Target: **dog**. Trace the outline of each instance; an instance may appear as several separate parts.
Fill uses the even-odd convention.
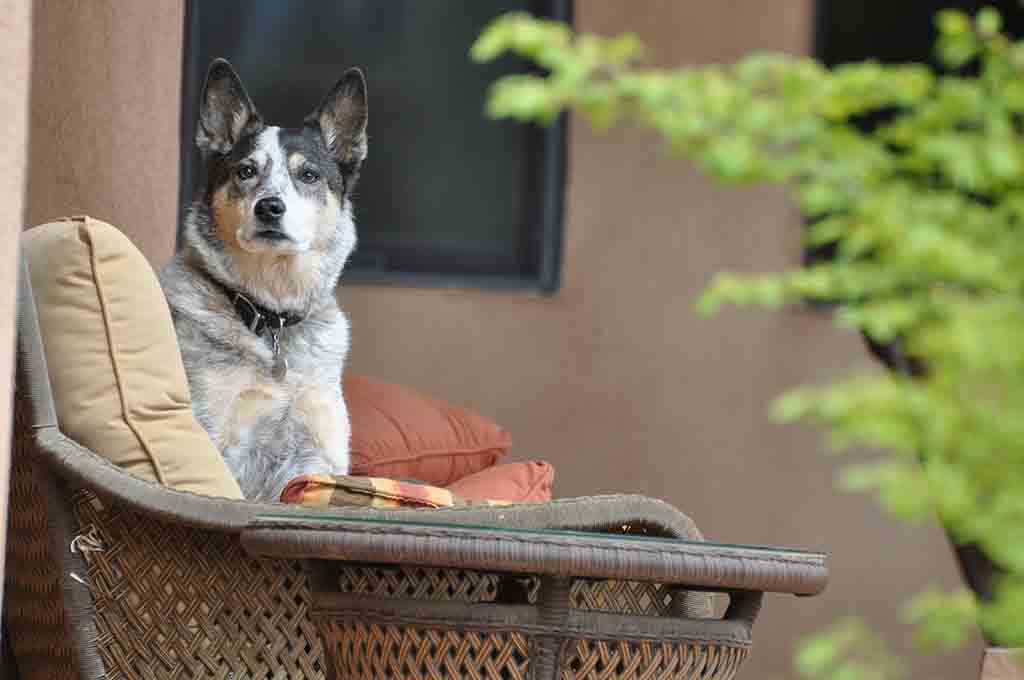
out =
[[[247,499],[276,502],[288,481],[305,474],[348,474],[350,426],[340,380],[350,341],[349,325],[335,298],[339,277],[356,243],[352,196],[367,149],[367,95],[365,79],[359,69],[348,69],[299,128],[282,128],[265,124],[230,63],[219,58],[210,65],[202,95],[195,139],[208,174],[204,189],[198,190],[182,226],[182,249],[159,274],[180,345],[195,415],[214,441]]]

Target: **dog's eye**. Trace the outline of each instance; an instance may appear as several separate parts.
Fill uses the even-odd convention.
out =
[[[316,182],[320,179],[320,175],[316,172],[310,169],[303,169],[300,173],[299,178],[304,182],[308,184],[312,184]]]
[[[256,170],[250,165],[243,165],[236,170],[236,174],[240,180],[245,180],[250,179],[256,175]]]

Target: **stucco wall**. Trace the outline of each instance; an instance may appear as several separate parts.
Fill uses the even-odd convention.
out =
[[[31,2],[27,0],[0,0],[0,73],[5,74],[5,85],[0,91],[0,136],[6,142],[0,146],[0,164],[5,169],[0,175],[0,195],[3,201],[0,211],[0,236],[6,244],[16,243],[23,219],[27,140],[27,104],[29,89],[30,58],[29,54]],[[17,278],[16,249],[8,245],[0,248],[0,414],[10,414],[13,385],[15,308]],[[9,441],[11,420],[9,416],[0,418],[0,548],[2,548],[7,526],[7,493],[9,477]],[[0,594],[3,589],[4,550],[0,550]]]
[[[799,262],[799,223],[790,205],[775,190],[715,188],[683,162],[666,158],[654,137],[625,127],[597,136],[575,120],[571,132],[563,290],[548,299],[528,294],[349,286],[340,295],[355,327],[351,369],[409,384],[492,416],[514,433],[516,457],[541,456],[557,465],[559,496],[626,491],[661,497],[688,511],[711,539],[804,547],[831,551],[833,578],[826,595],[815,599],[770,598],[756,632],[757,646],[746,678],[792,677],[789,654],[795,638],[845,614],[863,614],[896,643],[907,643],[908,633],[898,622],[901,601],[925,583],[954,584],[956,574],[942,536],[934,527],[904,529],[881,516],[870,499],[838,494],[831,488],[836,462],[825,457],[819,434],[806,428],[775,426],[766,416],[769,400],[788,386],[833,375],[851,364],[869,364],[857,339],[832,330],[824,315],[804,310],[780,314],[725,312],[709,322],[695,319],[691,301],[713,273],[722,269],[773,270]],[[181,31],[181,2],[129,3],[46,1],[36,11],[29,222],[85,211],[123,226],[157,265],[171,254],[176,211]],[[716,0],[712,2],[579,0],[578,26],[596,32],[637,31],[664,64],[731,60],[752,49],[807,50],[811,0]],[[977,649],[959,655],[915,662],[915,677],[971,677],[977,673]],[[380,154],[388,140],[372,140]]]
[[[155,2],[116,2],[112,0],[47,0],[35,3],[32,52],[33,80],[26,224],[30,226],[67,214],[86,214],[116,224],[129,233],[154,263],[163,264],[173,253],[178,198],[182,20],[183,5],[179,0]]]

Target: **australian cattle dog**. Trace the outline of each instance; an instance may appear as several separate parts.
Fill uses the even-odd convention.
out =
[[[349,345],[349,326],[335,298],[340,274],[356,242],[351,196],[367,151],[367,97],[364,77],[358,69],[348,70],[298,128],[283,128],[265,124],[228,61],[216,60],[210,66],[202,96],[195,140],[206,167],[205,188],[197,193],[183,225],[181,250],[161,273],[161,282],[170,306],[189,383],[195,414],[223,455],[247,499],[275,502],[288,481],[302,474],[347,474],[349,466],[349,421],[339,382]]]

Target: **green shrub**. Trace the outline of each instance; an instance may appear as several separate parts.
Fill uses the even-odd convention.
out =
[[[472,48],[472,58],[484,62],[511,51],[545,68],[547,74],[507,76],[494,84],[488,102],[489,115],[548,124],[566,109],[578,112],[599,130],[625,120],[657,131],[673,151],[727,184],[766,183],[785,185],[809,221],[807,244],[833,246],[834,258],[804,268],[755,277],[719,274],[695,303],[700,314],[709,314],[724,304],[778,308],[812,299],[836,303],[835,323],[858,330],[880,344],[895,343],[922,370],[915,378],[894,370],[855,375],[827,386],[797,388],[777,400],[773,412],[780,420],[809,419],[825,426],[835,447],[866,446],[886,451],[876,462],[844,468],[842,486],[877,493],[880,503],[898,519],[914,522],[937,516],[956,544],[973,544],[1002,571],[993,601],[980,603],[971,591],[925,591],[906,610],[922,644],[960,646],[973,625],[981,625],[994,644],[1024,646],[1024,505],[1024,81],[1024,45],[1002,35],[1000,14],[987,8],[974,17],[950,10],[939,14],[936,52],[945,69],[941,74],[922,64],[884,65],[870,61],[828,69],[810,58],[757,54],[730,65],[658,69],[644,66],[642,44],[632,34],[611,38],[576,34],[566,26],[520,14],[504,15],[488,27]],[[806,643],[798,658],[798,670],[807,677],[888,678],[903,674],[862,626],[848,621]]]

